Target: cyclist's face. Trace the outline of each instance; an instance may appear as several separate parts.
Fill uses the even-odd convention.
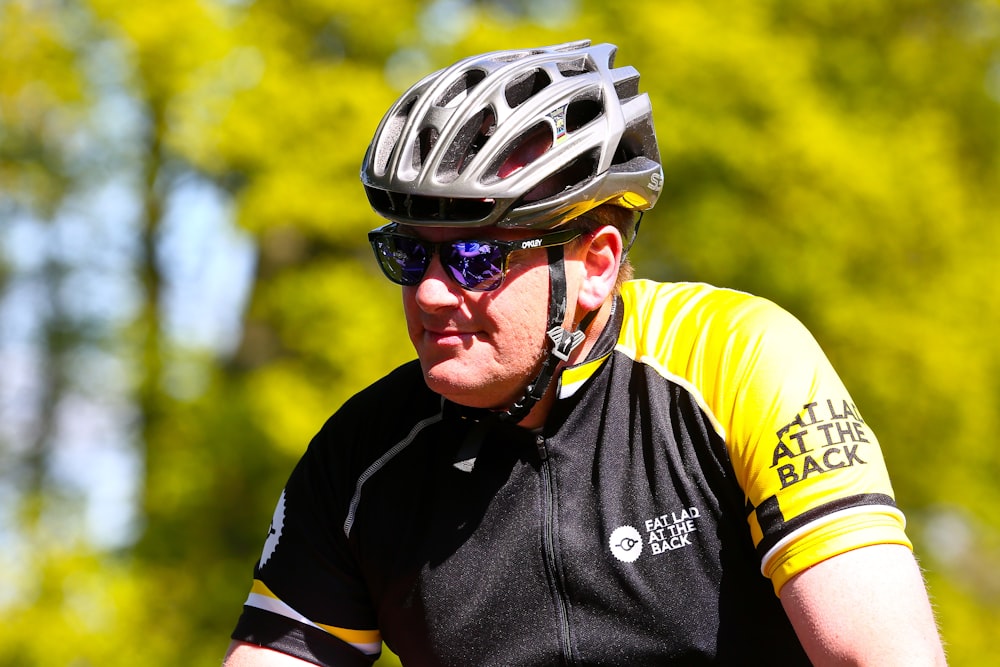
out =
[[[508,272],[502,285],[494,291],[478,292],[464,290],[445,274],[439,259],[435,255],[420,284],[403,288],[403,300],[409,335],[418,355],[426,381],[432,390],[457,403],[474,407],[503,408],[520,397],[526,384],[532,380],[543,355],[548,306],[548,284],[547,253],[543,248],[513,253],[510,257]],[[430,241],[474,238],[513,239],[533,236],[529,233],[491,228],[471,231],[440,228],[421,228],[413,232]]]

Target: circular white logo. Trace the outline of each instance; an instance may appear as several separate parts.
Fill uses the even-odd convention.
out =
[[[609,542],[610,549],[614,556],[622,562],[631,563],[638,559],[642,551],[643,544],[640,533],[632,526],[625,525],[614,530],[610,537]]]
[[[263,567],[267,563],[274,551],[280,538],[283,526],[285,506],[285,492],[283,491],[276,506],[267,537],[264,545],[259,567]]]

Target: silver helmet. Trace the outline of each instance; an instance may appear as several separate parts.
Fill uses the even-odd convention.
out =
[[[592,45],[586,40],[529,50],[500,51],[468,58],[424,78],[404,93],[383,118],[365,155],[360,176],[373,209],[384,218],[403,224],[465,227],[490,226],[544,229],[557,227],[601,204],[610,204],[641,212],[654,206],[662,185],[662,173],[648,95],[638,92],[639,73],[632,67],[612,68],[617,48],[611,44]]]

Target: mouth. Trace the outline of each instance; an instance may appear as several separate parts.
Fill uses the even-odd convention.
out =
[[[424,339],[435,346],[448,347],[468,347],[480,337],[480,333],[453,329],[446,329],[440,330],[424,329]]]

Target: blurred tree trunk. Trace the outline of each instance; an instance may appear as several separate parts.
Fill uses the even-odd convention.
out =
[[[48,482],[52,455],[58,433],[58,409],[67,389],[67,359],[75,344],[75,334],[65,315],[60,291],[67,270],[62,261],[49,255],[46,259],[39,277],[46,312],[40,325],[41,331],[38,350],[39,360],[35,400],[36,406],[35,428],[32,433],[31,442],[23,460],[24,484],[22,500],[24,504],[23,527],[30,534],[40,527],[46,511],[46,499],[58,495]]]
[[[0,4],[0,43],[6,63],[0,64],[0,216],[30,218],[41,233],[50,235],[65,199],[79,184],[73,172],[71,153],[58,129],[70,127],[87,103],[85,82],[79,71],[74,50],[61,39],[59,14],[50,6],[27,7],[20,3]],[[21,528],[28,540],[35,540],[58,489],[49,482],[52,458],[59,432],[59,409],[69,386],[67,363],[83,335],[67,317],[64,287],[69,266],[50,242],[40,249],[40,257],[14,258],[12,264],[0,266],[0,299],[18,289],[35,295],[31,316],[26,319],[38,335],[21,349],[30,354],[14,353],[17,374],[8,373],[5,381],[19,380],[28,368],[34,371],[29,391],[15,397],[16,402],[29,408],[29,418],[16,420],[14,438],[25,440],[17,447],[0,441],[0,454],[10,462],[8,470],[0,470],[0,481],[15,488]]]
[[[158,250],[159,233],[161,229],[169,190],[170,179],[166,169],[163,147],[163,136],[165,125],[165,109],[161,100],[152,95],[144,101],[148,122],[142,166],[141,215],[138,225],[141,252],[137,269],[142,289],[142,301],[136,325],[139,362],[136,405],[140,427],[135,447],[141,448],[147,480],[151,469],[158,464],[156,448],[150,446],[162,420],[167,412],[164,391],[164,374],[166,346],[161,308],[163,301],[163,281]],[[143,482],[141,486],[143,490],[142,514],[147,516],[149,509],[149,483]]]

